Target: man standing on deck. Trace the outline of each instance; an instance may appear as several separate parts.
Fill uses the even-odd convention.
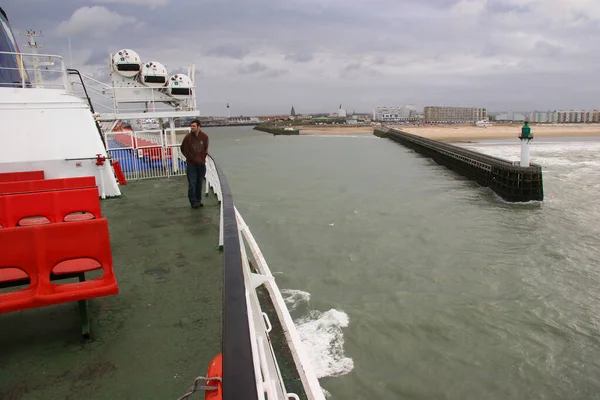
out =
[[[200,128],[200,121],[196,119],[191,124],[191,132],[186,135],[183,140],[180,148],[187,161],[186,173],[188,181],[188,198],[192,208],[202,207],[202,182],[204,178],[206,170],[206,157],[208,154],[209,138]]]

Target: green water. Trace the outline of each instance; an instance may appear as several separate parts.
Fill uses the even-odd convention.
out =
[[[227,175],[237,206],[257,239],[281,289],[286,289],[293,315],[305,340],[324,389],[336,399],[600,399],[600,344],[598,308],[600,208],[595,204],[600,183],[599,141],[533,143],[532,161],[544,165],[546,201],[542,204],[513,205],[502,202],[495,195],[391,141],[370,137],[276,137],[246,128],[209,128],[211,151]],[[500,144],[478,145],[475,149],[510,158],[518,155],[518,147]]]

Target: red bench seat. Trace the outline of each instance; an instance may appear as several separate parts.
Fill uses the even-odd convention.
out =
[[[61,262],[52,269],[52,275],[56,277],[67,275],[73,275],[102,269],[102,265],[94,259],[77,259],[75,260],[70,260]],[[0,271],[0,284],[14,282],[16,287],[18,283],[29,284],[29,277],[26,272],[18,268],[2,268]]]
[[[7,267],[8,274],[15,275],[14,268],[20,269],[28,275],[30,283],[27,288],[11,292],[0,294],[0,314],[31,308],[116,294],[118,289],[113,270],[107,219],[101,219],[63,224],[53,224],[19,228],[8,228],[0,230],[0,275],[4,281]],[[56,285],[51,282],[51,275],[55,267],[62,262],[80,259],[80,262],[71,261],[71,267],[58,272],[64,273],[81,272],[99,268],[96,264],[88,260],[95,260],[103,270],[103,277],[81,283],[64,284]]]
[[[86,176],[84,177],[62,178],[57,179],[35,180],[12,182],[0,182],[0,196],[5,195],[19,193],[25,193],[47,191],[93,187],[97,187],[95,176]]]
[[[118,294],[118,288],[113,269],[108,226],[108,221],[104,218],[94,220],[0,229],[0,287],[9,287],[27,284],[27,287],[0,294],[0,314],[70,302],[78,301],[83,321],[82,330],[85,337],[89,337],[90,331],[86,300],[94,298]],[[86,281],[85,273],[99,269],[103,272],[101,277]],[[56,280],[79,276],[79,282],[56,284]]]
[[[70,222],[95,218],[101,218],[101,207],[97,188],[91,188],[16,194],[0,196],[0,226],[4,228],[35,225],[47,223]]]
[[[35,171],[12,172],[0,173],[0,182],[4,183],[5,182],[12,182],[34,180],[45,180],[44,170],[37,170]]]

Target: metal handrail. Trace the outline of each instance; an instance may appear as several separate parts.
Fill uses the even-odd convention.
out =
[[[233,197],[226,176],[213,157],[209,155],[214,164],[218,175],[222,197],[221,201],[223,218],[223,237],[224,241],[223,250],[223,327],[222,331],[223,377],[224,386],[223,395],[223,400],[258,400],[256,379],[248,320],[249,319],[246,296],[246,289],[240,245],[240,239]]]
[[[70,68],[66,70],[68,74],[73,75],[77,75],[79,78],[83,89],[91,111],[93,113],[95,113],[93,105],[90,98],[85,84],[84,84],[82,76],[78,70]]]
[[[0,54],[8,54],[24,56],[29,56],[48,57],[55,57],[61,60],[62,62],[63,58],[63,57],[59,55],[53,54],[33,53],[13,52],[0,51]]]

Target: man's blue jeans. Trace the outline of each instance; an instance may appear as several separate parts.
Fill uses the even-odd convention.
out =
[[[188,190],[188,197],[191,207],[201,203],[202,198],[202,183],[205,176],[206,168],[204,164],[196,165],[192,165],[188,164],[186,168],[186,173],[189,185]]]

